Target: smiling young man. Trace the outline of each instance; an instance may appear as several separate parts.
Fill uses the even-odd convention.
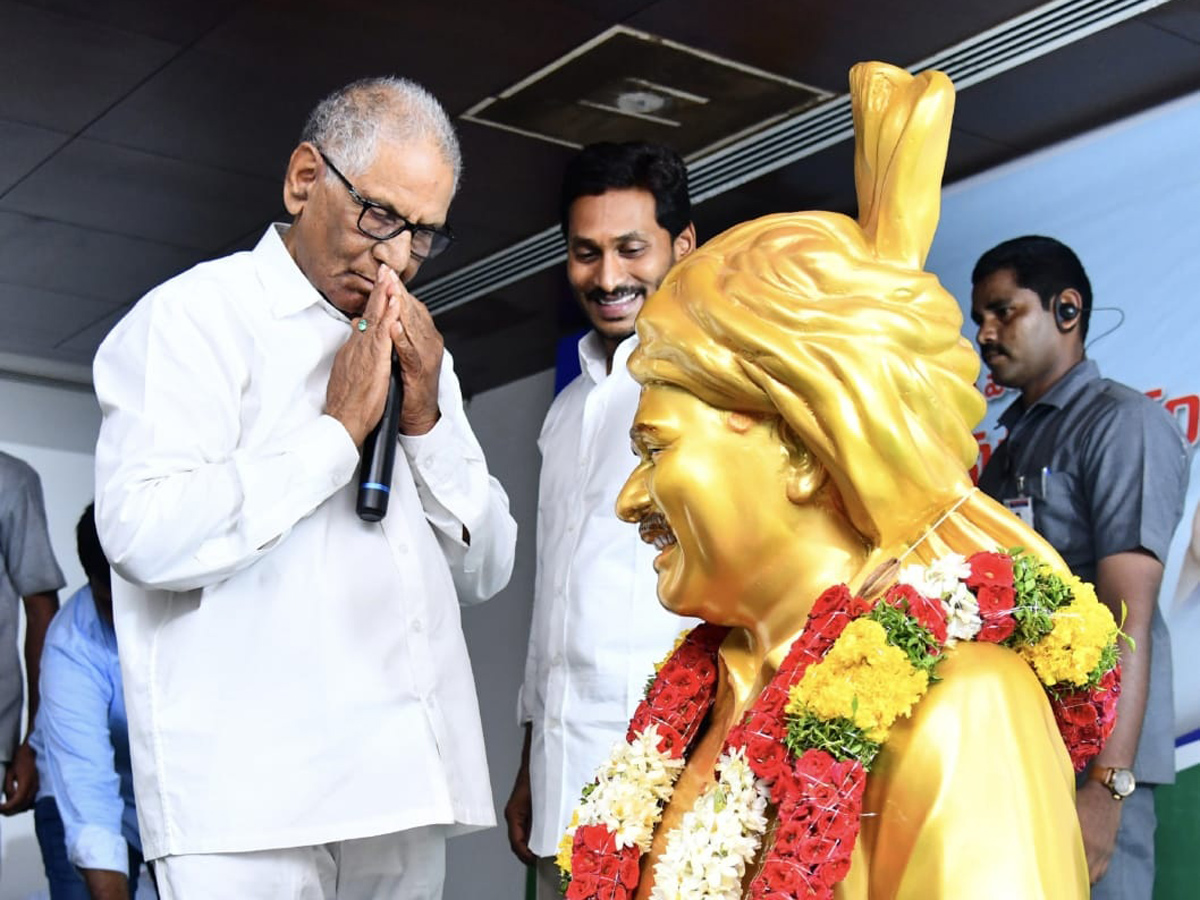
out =
[[[113,598],[144,852],[154,861],[163,898],[433,899],[442,897],[445,836],[495,823],[477,703],[457,605],[485,600],[508,582],[516,526],[465,417],[459,385],[430,314],[404,287],[422,264],[451,243],[445,223],[461,165],[457,139],[445,111],[423,88],[401,78],[356,81],[316,106],[289,161],[282,196],[293,223],[269,227],[254,250],[199,265],[146,295],[105,340],[95,360],[95,385],[104,416],[97,451],[97,522],[113,571]],[[404,393],[388,517],[381,523],[365,523],[354,514],[359,448],[382,414],[394,351],[401,365]]]
[[[655,291],[673,264],[695,248],[685,164],[672,149],[647,143],[600,143],[585,148],[570,162],[562,185],[560,211],[568,248],[567,279],[592,329],[578,344],[582,373],[557,397],[546,418],[539,441],[543,462],[539,491],[537,583],[525,678],[519,705],[526,736],[521,765],[505,813],[512,850],[524,863],[538,863],[539,898],[558,897],[558,876],[552,861],[578,795],[616,739],[621,738],[654,664],[670,649],[677,634],[696,623],[667,613],[656,600],[654,550],[640,541],[637,529],[616,519],[616,496],[634,463],[628,436],[640,390],[625,367],[636,342],[633,324],[647,296]]]
[[[1154,813],[1152,785],[1174,781],[1170,645],[1157,597],[1169,544],[1181,515],[1188,474],[1188,451],[1176,424],[1160,405],[1127,386],[1100,377],[1096,364],[1085,357],[1084,345],[1092,307],[1091,283],[1071,249],[1049,237],[1029,236],[1006,241],[982,255],[973,272],[972,313],[982,358],[998,384],[1020,390],[1021,395],[999,418],[1009,431],[980,476],[979,487],[1024,517],[1057,550],[1076,575],[1095,584],[1099,598],[1111,608],[1130,640],[1122,645],[1122,688],[1113,735],[1078,787],[1077,804],[1095,899],[1150,898],[1154,879]]]

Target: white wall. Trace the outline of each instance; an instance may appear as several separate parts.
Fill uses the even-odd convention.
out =
[[[498,827],[455,839],[448,843],[446,900],[520,900],[524,895],[525,870],[510,851],[502,815],[519,761],[523,731],[517,726],[516,703],[523,672],[532,609],[535,565],[534,529],[540,461],[536,443],[543,419],[553,397],[554,371],[549,370],[479,395],[469,405],[468,416],[485,451],[490,470],[505,486],[519,528],[515,568],[509,586],[485,605],[464,610],[463,621],[478,690]]]

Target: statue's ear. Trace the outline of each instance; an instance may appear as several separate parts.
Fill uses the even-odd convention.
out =
[[[828,479],[828,470],[794,433],[784,420],[780,420],[779,427],[780,437],[788,456],[785,468],[786,495],[793,504],[801,504],[809,502]]]
[[[787,457],[784,467],[785,490],[789,501],[798,504],[808,502],[824,484],[828,478],[828,470],[797,436],[784,419],[775,418],[775,427]],[[773,417],[741,412],[727,412],[726,423],[729,428],[740,433],[745,433],[755,425]]]
[[[954,103],[954,88],[942,72],[926,71],[914,76],[902,69],[876,62],[855,64],[849,75],[856,138],[855,176],[860,226],[881,258],[921,270],[933,239],[940,211],[940,194]]]

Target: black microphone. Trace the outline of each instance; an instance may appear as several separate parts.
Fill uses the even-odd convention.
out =
[[[403,389],[399,359],[392,349],[390,383],[382,416],[379,422],[366,438],[363,445],[356,510],[359,517],[366,522],[377,522],[384,518],[387,511],[396,449],[399,420],[403,399]]]

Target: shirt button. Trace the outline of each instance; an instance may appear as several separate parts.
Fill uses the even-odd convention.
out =
[[[562,667],[563,663],[563,658],[561,654],[556,654],[552,660],[552,666],[557,668]]]
[[[421,633],[423,630],[423,622],[419,619],[414,619],[411,624],[411,628],[413,632],[417,633]]]
[[[397,552],[401,554],[408,554],[408,548],[405,543],[399,543],[396,548]]]

